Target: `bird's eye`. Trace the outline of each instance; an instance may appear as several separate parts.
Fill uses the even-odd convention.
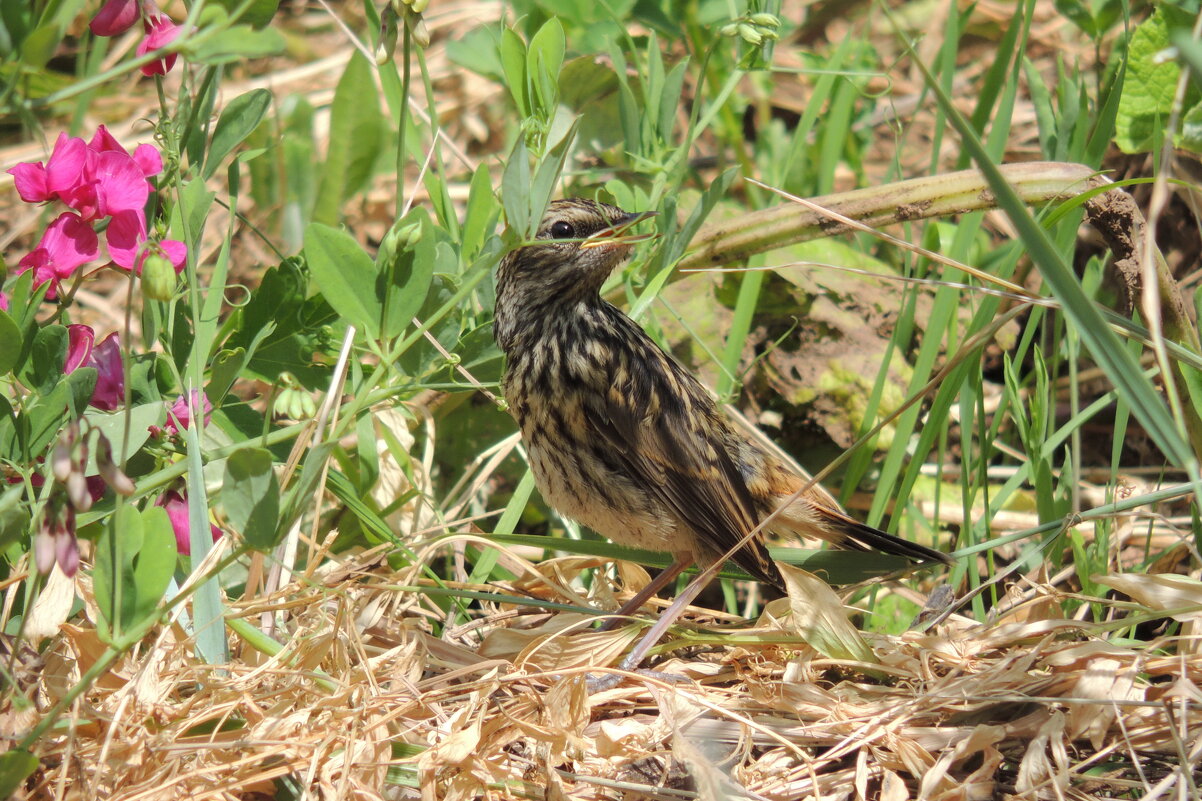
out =
[[[570,223],[563,221],[557,221],[552,224],[550,230],[551,236],[556,239],[570,239],[575,237],[575,229]]]

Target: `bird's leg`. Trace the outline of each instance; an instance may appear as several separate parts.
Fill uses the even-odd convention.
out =
[[[648,600],[673,581],[687,568],[694,562],[691,554],[684,554],[678,558],[624,604],[606,621],[599,627],[598,631],[606,631],[611,630],[624,622],[623,618],[633,616]]]
[[[704,572],[686,587],[667,609],[663,611],[657,621],[643,636],[619,665],[620,670],[635,671],[650,649],[656,645],[683,610],[690,604],[712,576]],[[591,678],[588,683],[590,692],[597,692],[615,687],[621,680],[621,676],[617,674],[609,674],[599,678]],[[673,578],[691,564],[691,560],[678,568],[678,562],[674,562],[664,573],[670,572],[676,568]]]

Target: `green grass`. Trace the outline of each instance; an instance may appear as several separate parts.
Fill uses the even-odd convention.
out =
[[[256,19],[271,3],[196,4],[179,50],[181,84],[154,84],[153,132],[169,166],[159,181],[158,229],[190,245],[186,279],[167,303],[139,297],[141,338],[128,339],[133,407],[149,414],[190,387],[206,388],[216,408],[211,425],[170,443],[147,442],[124,463],[139,492],[80,515],[80,534],[111,548],[104,588],[132,581],[145,593],[136,552],[113,521],[186,480],[194,532],[206,529],[210,514],[242,535],[239,554],[206,571],[188,606],[203,660],[225,661],[227,594],[281,561],[297,571],[353,547],[386,544],[393,566],[412,564],[436,530],[460,530],[470,517],[497,543],[531,545],[536,531],[559,552],[636,557],[546,510],[511,438],[515,426],[496,404],[502,357],[491,339],[492,273],[504,252],[530,235],[549,199],[593,194],[628,208],[660,210],[663,229],[606,288],[669,349],[691,354],[721,400],[782,412],[793,421],[815,413],[764,392],[773,349],[790,347],[811,302],[802,282],[855,301],[856,284],[785,266],[801,246],[754,253],[743,271],[717,276],[674,272],[698,232],[782,202],[749,178],[804,198],[975,164],[984,174],[1008,227],[981,211],[893,226],[890,232],[956,262],[1029,288],[1052,303],[1006,316],[1021,299],[978,292],[974,275],[863,233],[840,235],[841,245],[885,274],[919,280],[893,286],[879,370],[862,376],[842,408],[858,445],[824,481],[870,523],[966,555],[946,579],[967,601],[961,612],[984,622],[1012,588],[1071,566],[1080,597],[1105,595],[1097,575],[1142,570],[1164,553],[1121,556],[1112,514],[1130,470],[1150,467],[1198,487],[1198,338],[1163,263],[1154,268],[1163,317],[1141,308],[1119,337],[1103,280],[1105,256],[1082,247],[1080,200],[1027,208],[995,169],[1019,141],[1037,143],[1039,158],[1104,169],[1110,143],[1137,143],[1122,56],[1128,43],[1179,35],[1173,9],[1163,32],[1097,9],[1059,4],[1109,57],[1085,68],[1063,59],[1031,63],[1033,1],[1004,30],[968,30],[969,12],[954,12],[936,34],[881,7],[847,21],[844,39],[796,48],[797,21],[765,22],[780,3],[655,2],[561,8],[532,1],[513,3],[514,28],[491,23],[463,33],[447,49],[454,66],[492,80],[490,152],[469,154],[438,122],[440,89],[411,14],[344,11],[358,48],[343,64],[331,99],[318,109],[310,97],[233,90],[261,56],[284,53],[285,37]],[[103,70],[106,40],[70,34],[50,6],[14,15],[0,60],[4,119],[26,139],[48,141],[116,95],[144,60],[125,58]],[[21,482],[0,498],[5,578],[13,578],[58,500],[53,480],[34,486],[69,414],[16,364],[3,383],[5,464]],[[436,636],[477,616],[484,603],[511,597],[450,587],[458,579],[477,586],[515,578],[496,550],[473,540],[460,554],[423,563]],[[897,633],[917,611],[912,603],[869,586],[849,598],[873,608],[865,627]],[[38,328],[82,319],[72,292],[50,321],[14,304],[6,325],[31,351]],[[144,599],[106,639],[111,662],[161,621]],[[968,108],[952,105],[966,55],[985,49],[990,63]],[[41,586],[30,578],[15,584],[4,630],[19,633]],[[282,407],[334,398],[323,414],[274,420],[254,393],[264,389]],[[892,86],[918,74],[915,113],[872,124],[902,101]],[[854,553],[816,557],[833,578],[864,579]],[[702,320],[671,297],[678,280],[721,312]],[[1060,611],[1102,622],[1112,608],[1066,594]],[[172,576],[180,585],[197,571],[210,544],[194,534],[192,558],[181,557]],[[989,525],[998,514],[1028,512],[1027,529],[999,537]],[[817,473],[839,448],[828,441],[795,456]],[[410,417],[406,433],[375,428],[382,405]],[[800,86],[805,102],[792,117],[776,105],[784,86]],[[3,256],[10,270],[39,235],[30,228]],[[1196,102],[1192,87],[1177,104],[1155,110],[1176,120]],[[395,196],[384,222],[370,208],[381,188]],[[29,299],[29,281],[8,276],[6,292]],[[1201,533],[1193,496],[1187,502],[1194,542]],[[1151,442],[1135,464],[1128,437]],[[378,42],[381,23],[395,34],[395,50]],[[923,574],[904,580],[925,591],[937,580]],[[763,351],[749,364],[746,345],[755,334]],[[20,746],[31,747],[53,721],[47,719]],[[124,282],[113,297],[123,303],[138,287]],[[52,65],[50,53],[75,64],[73,74]],[[1088,540],[1072,524],[1082,519],[1096,524]],[[727,611],[739,611],[733,585],[726,584]],[[1029,108],[1037,124],[1016,132]],[[377,492],[387,479],[400,495]],[[1097,485],[1105,503],[1085,497]],[[909,47],[925,35],[921,57]]]

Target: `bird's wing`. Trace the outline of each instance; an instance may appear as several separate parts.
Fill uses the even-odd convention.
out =
[[[659,351],[648,355],[659,369],[640,369],[626,373],[621,381],[600,392],[590,394],[585,415],[588,427],[623,464],[633,479],[656,497],[700,540],[707,550],[720,555],[734,547],[759,523],[756,508],[743,476],[729,454],[722,437],[729,432],[702,388]],[[780,586],[782,579],[758,536],[743,544],[733,559],[759,579]]]

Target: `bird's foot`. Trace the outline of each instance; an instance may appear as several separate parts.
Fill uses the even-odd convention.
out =
[[[608,673],[606,674],[589,674],[587,681],[587,690],[591,695],[617,687],[626,676],[620,673]],[[666,683],[673,684],[687,683],[693,681],[690,677],[679,674],[662,672],[644,668],[628,668],[622,665],[622,669]]]

